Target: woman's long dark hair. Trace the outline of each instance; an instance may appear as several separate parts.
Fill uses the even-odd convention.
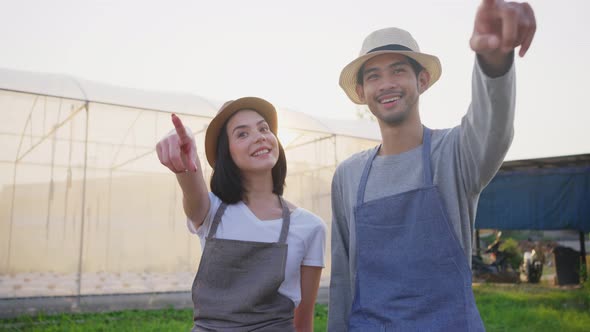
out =
[[[227,127],[228,119],[220,131],[217,141],[217,153],[210,184],[211,191],[224,202],[228,204],[233,204],[241,201],[244,197],[246,191],[243,186],[241,173],[231,156],[229,146],[229,140],[227,132]],[[279,152],[278,161],[272,169],[273,193],[278,195],[282,195],[284,189],[287,170],[287,164],[284,150],[280,142],[277,137]]]

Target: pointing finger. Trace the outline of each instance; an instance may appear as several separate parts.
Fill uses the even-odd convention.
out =
[[[496,1],[494,0],[483,0],[481,6],[483,8],[493,8],[495,5]]]
[[[518,18],[518,9],[514,7],[510,6],[506,6],[501,12],[502,22],[502,51],[509,52],[517,46],[516,44],[518,32],[519,25]]]
[[[172,114],[171,117],[176,131],[182,142],[184,142],[188,136],[188,135],[182,122],[178,116],[176,114]]]

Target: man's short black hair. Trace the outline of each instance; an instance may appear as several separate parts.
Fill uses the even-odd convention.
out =
[[[419,63],[411,57],[405,56],[406,60],[407,59],[411,66],[416,76],[416,78],[423,69],[424,71],[424,67]],[[363,64],[357,73],[357,84],[361,86],[363,86],[364,81],[363,80],[363,75],[365,64]]]
[[[217,140],[217,153],[212,176],[210,182],[211,191],[224,202],[228,204],[233,204],[243,200],[245,193],[245,189],[242,182],[242,178],[240,170],[231,157],[229,146],[229,140],[227,132],[227,127],[228,119],[223,126]],[[272,169],[273,189],[273,194],[282,195],[284,189],[287,170],[287,164],[284,150],[280,142],[277,137],[279,152],[278,161]]]

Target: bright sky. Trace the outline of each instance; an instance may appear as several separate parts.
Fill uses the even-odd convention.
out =
[[[393,1],[389,0],[335,1],[302,0],[296,1],[251,0],[219,1],[173,0],[150,1],[144,0],[0,0],[0,68],[59,73],[119,86],[162,91],[186,92],[221,101],[247,95],[261,96],[280,106],[322,117],[355,119],[356,107],[346,97],[337,84],[340,70],[357,56],[364,37],[375,29],[396,25],[411,32],[423,51],[439,56],[443,67],[442,79],[422,96],[420,108],[424,124],[435,129],[458,124],[469,103],[471,74],[474,57],[468,45],[478,0],[435,0]],[[537,16],[538,30],[532,46],[525,58],[517,60],[517,110],[515,124],[515,138],[507,159],[522,159],[535,157],[590,153],[590,111],[584,97],[588,94],[590,71],[590,19],[590,2],[582,0],[529,0]]]

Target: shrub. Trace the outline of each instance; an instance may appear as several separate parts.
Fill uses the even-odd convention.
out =
[[[521,250],[519,249],[517,241],[511,238],[506,239],[502,241],[504,242],[500,245],[500,251],[503,251],[506,256],[507,261],[513,269],[518,270],[519,266],[523,260],[523,256]]]

